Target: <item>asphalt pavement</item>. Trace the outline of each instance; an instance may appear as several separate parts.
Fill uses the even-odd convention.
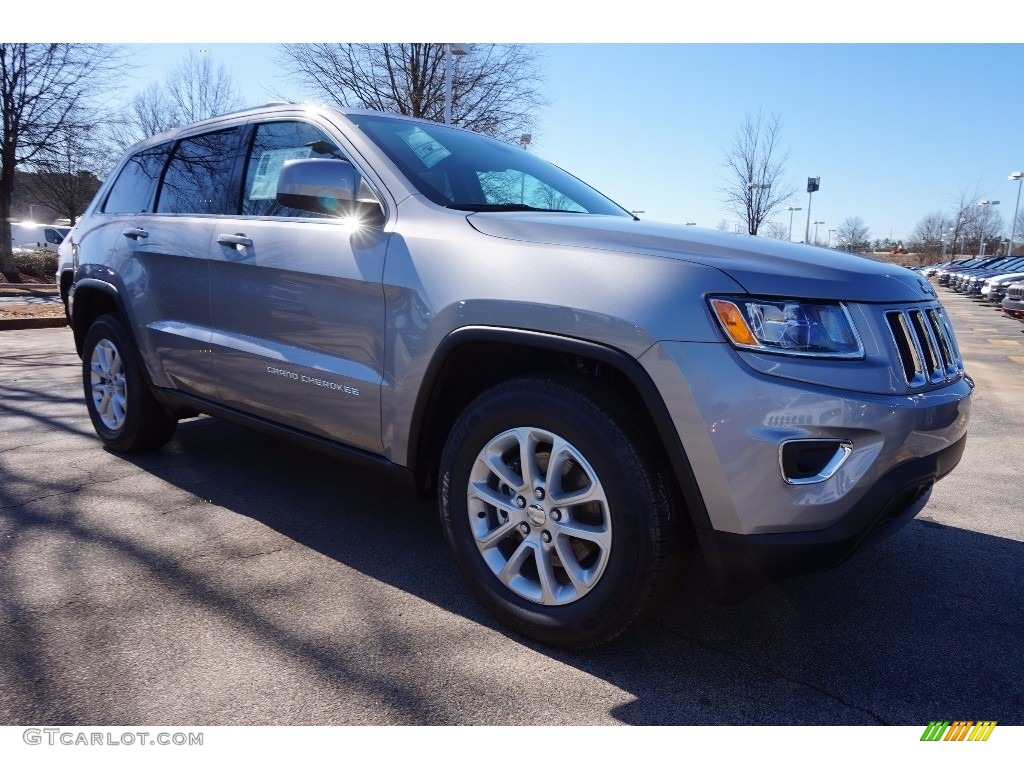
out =
[[[561,653],[524,640],[498,625],[469,595],[445,550],[434,503],[418,501],[376,475],[205,416],[182,423],[174,440],[159,452],[125,458],[106,452],[95,438],[82,401],[79,361],[68,328],[0,332],[0,724],[186,725],[289,724],[691,725],[870,724],[926,725],[931,719],[996,720],[1002,725],[1024,725],[1024,525],[1017,502],[1024,454],[1024,326],[960,297],[943,293],[977,388],[968,446],[960,466],[937,486],[928,507],[904,530],[832,571],[776,584],[736,606],[713,603],[701,562],[694,563],[676,592],[654,616],[618,642],[590,653]]]

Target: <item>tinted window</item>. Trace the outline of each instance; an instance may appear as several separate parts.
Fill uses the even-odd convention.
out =
[[[237,209],[237,194],[231,195],[231,178],[238,151],[241,128],[234,128],[184,139],[177,145],[161,184],[156,209],[158,213],[235,213]]]
[[[314,126],[297,122],[273,122],[259,125],[256,130],[252,146],[247,161],[246,177],[242,203],[242,215],[320,217],[321,215],[291,208],[280,204],[276,199],[277,182],[283,163],[292,159],[315,158],[348,159],[330,138]]]
[[[145,150],[133,156],[125,165],[115,181],[107,197],[103,210],[107,213],[136,213],[149,212],[155,186],[166,160],[171,145],[167,144]]]
[[[44,232],[47,243],[58,245],[63,241],[63,238],[57,230],[50,228],[46,228]]]

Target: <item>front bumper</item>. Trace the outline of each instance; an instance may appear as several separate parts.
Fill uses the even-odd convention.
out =
[[[707,511],[707,522],[693,520],[717,597],[730,600],[748,593],[766,582],[834,567],[882,529],[894,530],[921,510],[933,483],[955,466],[963,452],[970,409],[971,382],[965,375],[946,385],[906,394],[872,394],[853,390],[867,360],[848,363],[848,389],[809,384],[756,370],[727,344],[660,343],[640,359],[661,392],[694,473]],[[793,483],[785,474],[782,446],[795,441],[847,443],[850,455],[833,474],[804,484]]]
[[[889,471],[856,503],[838,523],[823,530],[788,533],[742,535],[705,529],[697,532],[716,598],[723,603],[735,602],[769,583],[796,576],[827,570],[837,566],[861,548],[878,542],[908,524],[926,505],[935,482],[953,469],[960,460],[966,445],[966,436],[937,454],[912,460]]]
[[[1019,320],[1024,320],[1024,297],[1018,298],[1012,298],[1007,296],[1003,298],[1000,305],[1003,312]]]

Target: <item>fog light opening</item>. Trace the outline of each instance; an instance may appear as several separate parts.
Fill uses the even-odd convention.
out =
[[[852,440],[834,440],[803,439],[787,441],[780,448],[780,465],[783,478],[787,484],[802,485],[824,482],[833,476],[851,455],[853,447]]]

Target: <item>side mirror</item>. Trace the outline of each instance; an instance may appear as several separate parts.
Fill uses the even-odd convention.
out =
[[[352,164],[345,160],[337,159],[300,159],[284,162],[278,180],[276,199],[280,204],[300,210],[333,216],[366,215],[379,220],[383,218],[383,209],[377,197]]]

